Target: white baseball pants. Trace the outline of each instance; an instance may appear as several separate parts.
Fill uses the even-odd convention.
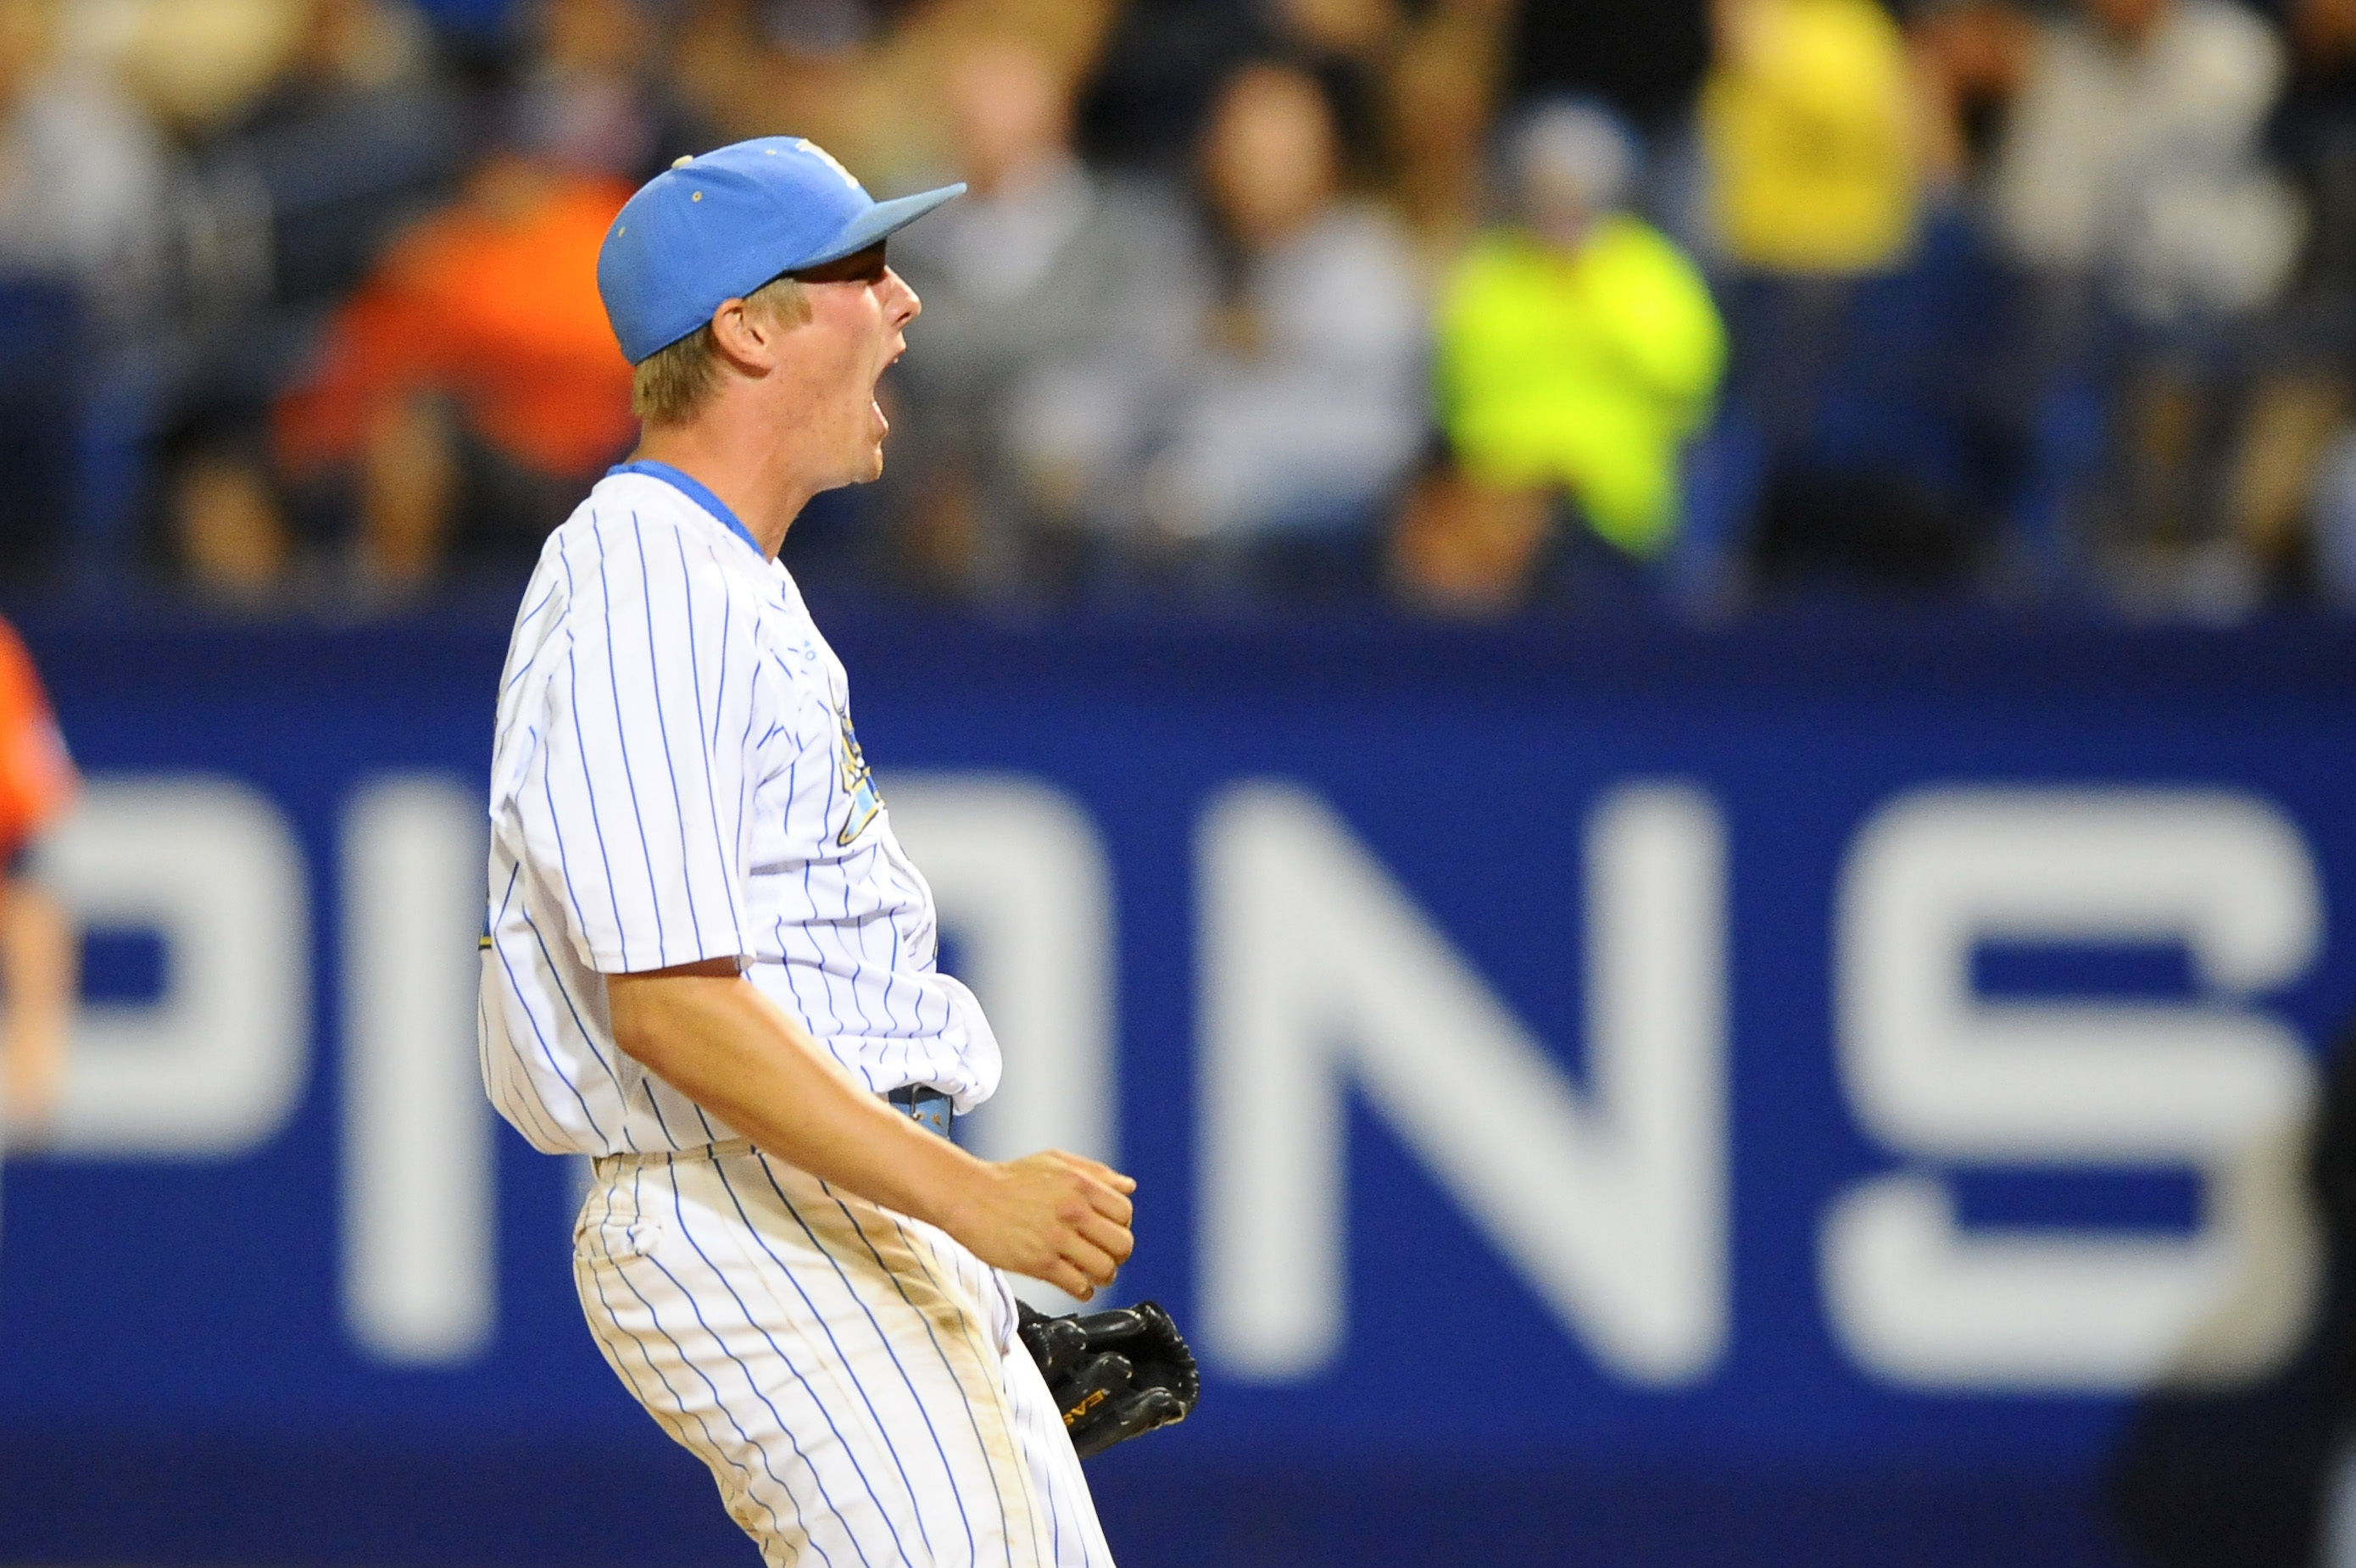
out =
[[[659,1424],[710,1466],[731,1516],[757,1541],[769,1568],[817,1563],[830,1568],[1113,1568],[1082,1470],[1037,1368],[1015,1334],[1015,1304],[1000,1275],[942,1232],[838,1190],[738,1141],[707,1150],[601,1158],[575,1229],[574,1274],[587,1318],[610,1366]]]

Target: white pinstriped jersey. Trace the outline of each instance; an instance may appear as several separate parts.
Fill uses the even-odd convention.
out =
[[[484,1079],[497,1108],[539,1149],[598,1155],[701,1147],[735,1136],[614,1046],[601,976],[730,957],[873,1091],[930,1083],[969,1110],[997,1086],[999,1048],[971,993],[936,968],[936,918],[930,890],[898,844],[851,728],[846,676],[783,566],[765,557],[725,507],[684,474],[637,463],[612,472],[549,540],[522,603],[502,678],[492,769],[490,876],[480,1016]]]

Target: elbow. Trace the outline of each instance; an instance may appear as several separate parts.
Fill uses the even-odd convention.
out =
[[[643,1066],[654,1067],[653,1058],[659,1054],[659,1034],[633,1016],[626,1022],[626,1016],[617,1009],[614,1018],[613,1031],[614,1042],[619,1051]]]
[[[707,1019],[715,1006],[723,1008],[741,983],[734,960],[710,960],[659,971],[606,976],[605,982],[609,1021],[614,1041],[625,1053],[660,1074],[667,1060],[697,1029],[699,1018]]]
[[[658,987],[637,976],[615,976],[606,979],[609,1020],[613,1040],[618,1049],[641,1064],[658,1071],[662,1041],[667,1033],[660,1021],[662,999]]]

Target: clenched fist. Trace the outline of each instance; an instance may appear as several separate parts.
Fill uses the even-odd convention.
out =
[[[1008,1162],[983,1165],[980,1178],[965,1183],[941,1217],[942,1227],[990,1264],[1050,1284],[1084,1301],[1110,1281],[1134,1248],[1130,1229],[1134,1179],[1096,1161],[1055,1149]]]

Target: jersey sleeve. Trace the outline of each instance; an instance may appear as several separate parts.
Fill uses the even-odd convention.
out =
[[[602,974],[638,972],[751,953],[744,873],[752,782],[748,754],[757,645],[745,605],[701,544],[625,513],[598,517],[588,549],[560,563],[573,574],[564,645],[550,650],[544,699],[537,706],[532,758],[512,797],[529,863],[560,886],[570,934],[582,962]]]

